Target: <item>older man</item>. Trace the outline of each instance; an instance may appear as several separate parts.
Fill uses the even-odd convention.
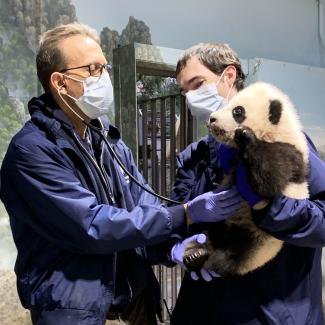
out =
[[[118,130],[102,117],[113,104],[112,86],[107,70],[107,63],[94,30],[84,25],[75,23],[60,26],[48,31],[42,36],[37,56],[37,74],[46,93],[28,102],[31,118],[11,141],[1,169],[1,196],[9,215],[13,235],[18,252],[15,270],[19,295],[23,306],[29,309],[34,324],[103,324],[106,318],[122,318],[130,324],[156,324],[155,312],[159,309],[159,289],[150,265],[168,257],[159,255],[163,250],[153,246],[173,236],[174,240],[166,242],[162,246],[168,245],[167,253],[180,235],[185,236],[187,223],[205,221],[216,221],[227,214],[217,214],[221,207],[229,207],[229,215],[240,206],[240,196],[234,189],[221,193],[208,193],[186,204],[168,208],[159,203],[157,199],[133,183],[120,169],[99,132],[103,134],[126,167],[140,183],[146,183],[134,164],[131,153],[120,138]],[[184,207],[188,207],[186,216]]]

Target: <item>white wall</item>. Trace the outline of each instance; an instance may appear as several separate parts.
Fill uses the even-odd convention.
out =
[[[105,25],[120,32],[126,25],[130,15],[145,22],[150,29],[153,45],[179,49],[185,49],[197,43],[211,41],[229,43],[238,53],[242,57],[247,58],[262,57],[270,59],[314,66],[325,66],[325,52],[319,41],[318,34],[318,0],[176,0],[153,1],[149,0],[132,1],[124,0],[94,0],[90,1],[78,0],[71,0],[75,5],[79,20],[92,26],[100,32]],[[325,0],[319,0],[324,4]]]
[[[220,5],[221,17],[217,17],[216,39],[230,43],[235,50],[237,50],[240,56],[248,58],[253,57],[261,57],[270,59],[314,66],[325,66],[325,49],[319,38],[318,17],[318,0],[251,0],[247,1],[227,0],[229,1],[219,0]],[[323,22],[322,33],[325,34],[324,28],[325,24]],[[320,0],[323,5],[325,0]]]

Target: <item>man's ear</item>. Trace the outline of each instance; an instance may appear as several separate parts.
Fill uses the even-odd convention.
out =
[[[237,74],[236,67],[232,65],[228,65],[224,74],[225,79],[224,79],[226,83],[228,83],[229,86],[233,85],[236,79]]]
[[[51,87],[55,89],[57,91],[59,88],[61,92],[61,93],[65,94],[67,93],[66,86],[64,80],[64,78],[62,74],[58,72],[54,72],[51,74],[50,81]]]

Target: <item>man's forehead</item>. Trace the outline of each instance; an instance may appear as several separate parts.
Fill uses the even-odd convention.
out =
[[[183,68],[180,72],[182,74],[186,73],[186,74],[190,72],[196,73],[196,72],[201,70],[204,66],[200,61],[198,58],[194,57],[190,57],[186,62],[184,67]]]
[[[180,72],[177,77],[177,80],[181,88],[187,89],[186,88],[187,86],[194,81],[199,78],[201,78],[207,75],[208,74],[212,74],[213,72],[211,71],[202,64],[196,57],[191,57],[193,58],[188,59],[184,67]]]
[[[86,61],[93,55],[102,56],[102,51],[100,45],[91,38],[85,35],[75,35],[70,37],[66,38],[59,42],[58,46],[59,46],[61,52],[65,58],[66,61],[72,63],[78,63]]]

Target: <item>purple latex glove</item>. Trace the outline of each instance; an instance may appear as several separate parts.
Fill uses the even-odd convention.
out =
[[[218,158],[221,166],[226,174],[229,174],[232,170],[233,169],[236,162],[236,159],[238,155],[238,149],[228,146],[224,144],[220,143],[218,146]]]
[[[233,186],[228,189],[220,189],[208,192],[198,196],[192,200],[187,203],[187,211],[193,223],[204,222],[216,222],[224,220],[233,215],[236,211],[240,209],[242,203],[242,198],[235,187]]]
[[[255,192],[254,191],[250,184],[248,179],[246,169],[243,160],[239,160],[237,165],[236,172],[236,186],[238,191],[243,198],[247,201],[250,206],[251,207],[252,207],[257,203],[263,200],[264,198]]]
[[[183,269],[187,270],[183,262],[184,253],[186,248],[187,244],[195,240],[200,244],[204,244],[206,240],[206,235],[201,233],[202,234],[197,234],[185,239],[181,242],[176,243],[172,248],[171,251],[171,260],[175,263],[179,264]],[[200,276],[198,276],[197,272],[191,271],[190,275],[193,280],[197,280],[201,277],[206,281],[211,281],[213,277],[218,277],[220,276],[213,271],[206,270],[202,268],[199,272],[200,272]]]
[[[216,277],[220,277],[220,275],[213,271],[202,268],[199,272],[200,272],[200,275],[196,274],[198,273],[193,271],[191,273],[190,271],[191,278],[196,281],[197,280],[199,280],[201,278],[208,282],[212,280],[212,279]]]

